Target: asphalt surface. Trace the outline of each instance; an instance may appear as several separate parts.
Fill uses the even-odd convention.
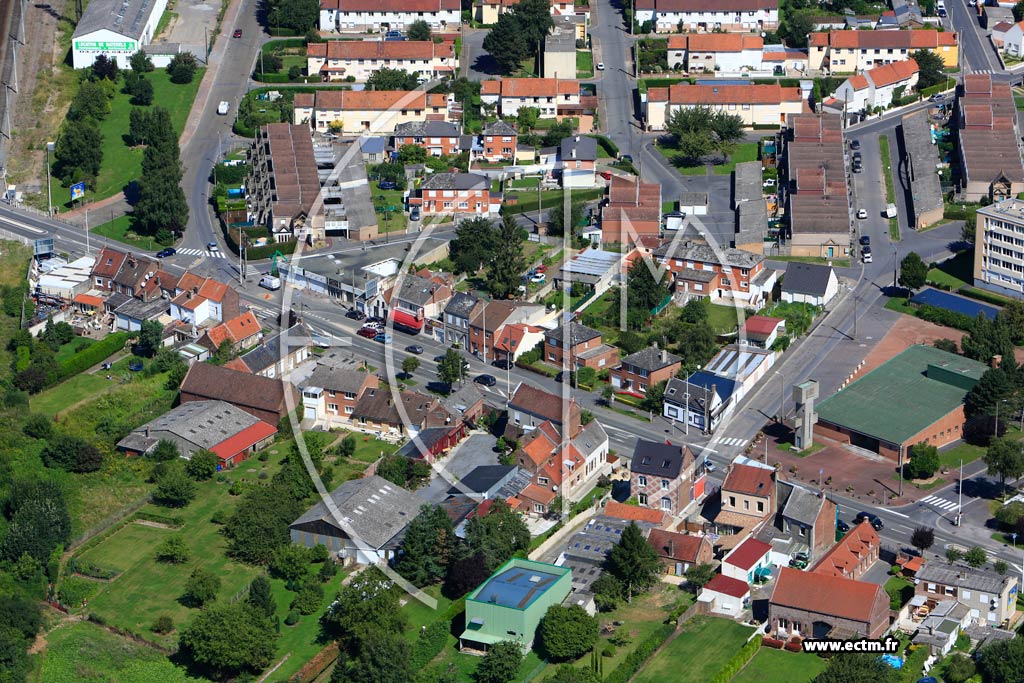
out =
[[[967,5],[965,0],[951,0],[947,5],[948,19],[958,33],[960,48],[960,56],[961,68],[967,72],[992,72],[1000,69],[1000,64],[986,32],[981,29],[977,19],[976,9]]]

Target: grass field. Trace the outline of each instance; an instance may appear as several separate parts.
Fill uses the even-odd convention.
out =
[[[70,342],[61,346],[57,351],[55,355],[55,360],[59,363],[68,359],[77,353],[93,345],[97,341],[93,339],[82,337],[77,337]]]
[[[31,410],[48,416],[52,416],[88,398],[93,397],[113,389],[118,385],[104,376],[89,374],[80,374],[70,378],[58,385],[39,393],[30,399]]]
[[[717,175],[728,175],[734,171],[736,163],[757,160],[758,156],[758,143],[738,143],[727,162],[713,165],[713,173]],[[706,164],[700,164],[693,166],[680,166],[677,161],[678,154],[674,148],[659,145],[655,148],[672,163],[681,175],[706,175]]]
[[[129,148],[122,139],[129,131],[130,97],[119,89],[111,102],[111,111],[99,126],[103,139],[103,161],[94,189],[86,192],[86,201],[95,201],[121,192],[129,183],[141,175],[143,148]],[[179,85],[171,83],[165,70],[158,69],[146,75],[154,86],[154,106],[162,106],[168,110],[175,129],[180,135],[205,69],[199,68],[191,84]],[[51,196],[54,206],[70,207],[69,190],[58,182],[52,184]]]
[[[722,334],[736,331],[738,324],[746,318],[742,307],[738,308],[732,306],[716,304],[707,304],[710,326],[717,333]]]
[[[111,221],[99,225],[89,230],[91,232],[135,248],[147,251],[158,251],[164,247],[150,237],[138,235],[131,230],[132,219],[130,215],[123,215]]]
[[[593,54],[589,51],[576,51],[576,64],[577,78],[589,78],[593,77],[594,71]]]
[[[702,617],[696,617],[686,624],[678,636],[645,665],[633,680],[637,683],[660,683],[669,679],[675,683],[704,683],[712,678],[743,645],[752,633],[751,629],[725,619]]]
[[[55,628],[47,637],[47,647],[41,655],[42,663],[35,674],[27,679],[32,683],[150,683],[157,680],[163,683],[183,683],[202,680],[189,677],[169,661],[164,654],[154,649],[108,632],[96,625],[86,622],[80,622]]]
[[[509,213],[522,213],[538,210],[538,199],[536,191],[518,194],[518,202],[514,205],[506,205],[503,210]],[[563,190],[548,190],[541,192],[540,200],[542,208],[548,209],[562,205]],[[574,190],[571,194],[573,201],[588,202],[598,199],[603,195],[603,190],[599,189]]]
[[[797,653],[762,647],[744,669],[732,679],[730,683],[810,683],[827,665],[827,661],[815,655],[801,652]]]
[[[927,274],[927,281],[935,284],[948,286],[954,290],[970,285],[973,280],[973,262],[974,256],[973,251],[964,251],[930,269]]]
[[[894,185],[891,168],[891,160],[888,137],[887,135],[879,135],[880,156],[883,169],[883,173],[886,189],[886,199],[887,203],[895,203],[895,194]],[[898,218],[889,218],[889,225],[890,239],[895,242],[900,240],[900,234]]]
[[[803,256],[786,256],[772,255],[768,257],[771,260],[786,262],[798,262],[807,263],[826,264],[830,263],[835,267],[847,267],[851,264],[848,257],[834,258],[830,259],[825,257]]]
[[[536,189],[540,184],[541,176],[529,176],[513,180],[508,183],[508,188],[523,189],[530,189],[528,188]]]
[[[375,209],[394,207],[386,219],[384,212],[380,211],[376,213],[378,228],[381,233],[385,232],[404,231],[408,221],[407,216],[404,212],[403,190],[382,190],[378,187],[372,189],[372,199]]]

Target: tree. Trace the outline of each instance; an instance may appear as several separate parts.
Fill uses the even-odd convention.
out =
[[[963,654],[953,653],[946,661],[945,670],[943,674],[944,680],[948,683],[964,683],[974,676],[976,672],[976,667],[971,658]]]
[[[188,476],[197,481],[204,481],[210,479],[216,471],[221,459],[214,453],[206,449],[200,449],[194,453],[185,465],[185,471]]]
[[[154,89],[151,81],[141,76],[133,80],[130,87],[126,91],[131,97],[131,104],[138,106],[147,106],[152,104],[154,96]]]
[[[983,458],[989,472],[1000,478],[1001,487],[1005,488],[1006,479],[1016,479],[1024,474],[1024,446],[1021,442],[1005,438],[996,438],[991,441]]]
[[[479,664],[476,670],[474,679],[476,683],[509,683],[515,679],[522,664],[523,654],[520,644],[514,641],[501,641],[490,646],[486,655]]]
[[[912,445],[909,451],[909,460],[904,465],[904,476],[914,479],[925,479],[931,477],[938,468],[940,464],[938,451],[937,447],[924,442]]]
[[[900,272],[898,281],[901,286],[912,292],[923,286],[927,277],[928,267],[916,252],[910,252],[901,260],[900,267]]]
[[[656,384],[649,386],[644,396],[642,403],[643,407],[649,411],[656,414],[661,414],[663,410],[663,406],[665,389],[667,384],[667,380],[663,380]]]
[[[963,557],[963,553],[959,549],[952,547],[948,547],[945,552],[945,556],[949,564],[953,564],[959,560]]]
[[[514,6],[512,12],[516,18],[520,29],[524,35],[531,54],[536,54],[554,25],[549,6],[545,0],[523,0]]]
[[[278,634],[268,619],[240,601],[216,606],[199,612],[180,634],[179,642],[180,650],[194,661],[213,670],[219,678],[245,671],[258,672],[269,664],[274,655]]]
[[[395,91],[406,91],[415,90],[418,85],[418,76],[414,73],[399,69],[384,67],[373,72],[367,80],[366,85],[366,90]]]
[[[910,59],[917,63],[919,71],[918,82],[916,87],[918,91],[921,91],[945,81],[946,77],[944,73],[944,63],[942,57],[930,50],[926,49],[920,49],[910,53]]]
[[[467,523],[465,537],[466,543],[473,553],[480,553],[484,558],[488,573],[492,572],[511,557],[517,551],[529,547],[530,533],[522,517],[501,500],[496,500],[486,515],[474,517]]]
[[[302,546],[290,544],[276,548],[272,553],[269,567],[272,575],[290,582],[295,582],[308,576],[310,569],[310,559],[308,550]]]
[[[64,434],[59,434],[47,442],[40,454],[43,462],[47,467],[62,469],[66,471],[80,473],[97,471],[102,466],[103,458],[99,450],[91,444],[78,437]]]
[[[183,507],[189,504],[194,498],[197,491],[195,482],[186,475],[183,465],[180,461],[171,461],[157,480],[153,495],[154,502],[167,507]]]
[[[938,339],[933,342],[933,346],[936,348],[950,353],[959,354],[959,347],[956,341],[948,338],[941,339]]]
[[[987,562],[988,558],[987,554],[983,548],[979,546],[972,546],[964,555],[964,561],[972,567],[976,569],[981,567]]]
[[[522,275],[526,269],[526,260],[523,254],[523,229],[518,225],[514,214],[504,214],[497,230],[496,241],[487,270],[487,287],[491,294],[497,299],[508,299],[517,293]]]
[[[174,55],[167,66],[166,70],[172,83],[179,84],[188,84],[193,80],[197,67],[197,63],[195,57],[189,52],[181,52]]]
[[[290,605],[290,609],[295,609],[302,615],[309,615],[314,613],[319,610],[324,598],[323,588],[317,580],[310,579],[302,584]]]
[[[964,400],[965,414],[969,419],[980,415],[992,415],[995,411],[995,407],[1011,396],[1014,390],[1013,383],[1005,371],[1000,368],[990,368],[984,372],[980,379],[968,393]]]
[[[33,639],[42,627],[42,617],[39,605],[36,601],[21,595],[10,594],[0,596],[0,624],[13,629],[27,639]]]
[[[163,325],[157,321],[153,320],[147,320],[142,323],[137,343],[134,350],[137,355],[149,358],[155,356],[156,350],[160,348],[163,334]]]
[[[185,585],[185,591],[183,597],[193,606],[202,606],[216,599],[217,593],[220,589],[221,583],[219,576],[201,566],[197,566],[190,575]]]
[[[563,664],[557,668],[554,674],[544,679],[544,683],[601,683],[602,679],[599,673],[591,668],[579,667],[575,667],[568,664]]]
[[[402,455],[394,454],[389,454],[379,461],[377,469],[377,475],[399,486],[405,486],[408,479],[409,465],[408,458]]]
[[[1009,564],[1002,560],[997,560],[993,566],[994,570],[1001,576],[1005,575],[1009,568]]]
[[[515,12],[507,12],[499,16],[498,20],[488,33],[483,42],[482,47],[494,60],[499,72],[503,75],[510,75],[519,69],[521,62],[532,53],[526,36],[522,31],[519,20]]]
[[[103,155],[103,138],[96,125],[91,121],[71,121],[69,111],[69,120],[64,126],[55,146],[54,157],[53,174],[66,185],[84,180],[89,186],[93,185],[102,163]]]
[[[1012,340],[1016,345],[1024,344],[1024,302],[1016,300],[1012,300],[1005,303],[1002,309],[997,315],[997,319],[1004,327],[1010,331],[1013,336]]]
[[[135,146],[145,144],[148,134],[149,117],[145,111],[134,106],[130,111],[129,118],[129,131],[128,135],[131,146]]]
[[[911,545],[917,549],[921,555],[933,545],[935,540],[934,529],[927,527],[918,527],[914,529],[911,538]]]
[[[156,557],[158,561],[173,564],[181,564],[187,562],[191,559],[191,550],[181,535],[174,535],[169,537],[156,548]]]
[[[713,578],[716,573],[714,565],[706,563],[692,565],[685,573],[687,584],[693,588],[694,592],[698,592]]]
[[[631,602],[632,596],[649,588],[655,581],[660,568],[657,552],[647,542],[638,526],[632,522],[623,531],[618,544],[612,547],[607,560],[608,570],[624,584],[627,602]]]
[[[615,609],[623,598],[624,594],[624,587],[621,582],[613,575],[609,572],[605,571],[591,585],[591,589],[594,594],[595,604],[598,610],[604,612],[610,611]]]
[[[495,244],[496,232],[493,222],[486,218],[478,217],[463,221],[457,226],[455,238],[450,242],[450,257],[454,264],[456,272],[460,273],[475,274],[486,263]]]
[[[813,679],[813,683],[896,683],[902,679],[900,673],[881,660],[876,654],[858,653],[841,653],[830,658],[827,668]]]
[[[104,54],[100,54],[95,59],[91,68],[92,77],[98,80],[104,79],[112,82],[116,82],[120,75],[120,70],[117,61],[108,57]]]
[[[431,40],[431,30],[429,24],[422,20],[416,20],[407,28],[406,33],[408,40],[413,41],[426,41]]]
[[[330,683],[406,683],[414,680],[417,672],[413,671],[411,663],[411,645],[398,633],[390,632],[372,625],[360,636],[353,653],[338,664],[332,674]]]
[[[680,319],[687,323],[696,324],[709,322],[709,313],[706,300],[698,298],[691,298],[682,308],[680,312]]]
[[[397,160],[399,164],[403,165],[420,164],[425,163],[430,155],[425,148],[419,145],[411,144],[404,144],[399,148]]]
[[[451,520],[445,511],[438,505],[423,505],[418,516],[408,525],[403,541],[403,553],[399,558],[395,568],[399,573],[413,584],[420,587],[440,581],[445,575],[454,546],[457,541]]]
[[[351,458],[355,453],[358,442],[354,434],[350,433],[341,440],[338,446],[338,455],[345,458]]]
[[[140,74],[153,71],[154,67],[153,62],[143,50],[139,50],[130,56],[129,63],[132,70],[133,71]]]
[[[456,600],[481,584],[491,575],[486,566],[486,559],[482,553],[473,553],[463,546],[456,546],[452,558],[449,562],[442,591],[445,596]]]
[[[0,558],[13,563],[26,554],[43,563],[47,562],[53,550],[70,539],[71,521],[62,487],[55,482],[41,480],[37,481],[13,481],[6,503],[6,513],[10,521],[5,535],[0,543]]]
[[[573,235],[575,229],[584,219],[584,211],[583,202],[572,200],[569,195],[563,195],[564,201],[550,210],[547,223],[547,235],[552,236],[560,236],[567,233]]]
[[[787,13],[785,20],[777,33],[779,37],[784,39],[787,45],[798,48],[802,48],[807,47],[808,37],[814,30],[814,22],[810,14],[806,11],[797,11],[795,12]]]
[[[51,437],[53,433],[53,420],[48,416],[38,413],[32,413],[26,420],[22,427],[23,433],[34,439],[47,439]]]
[[[538,634],[542,650],[549,661],[564,661],[577,659],[593,647],[599,637],[599,625],[597,619],[589,615],[581,606],[574,604],[568,607],[557,605],[550,606],[538,626]]]
[[[348,649],[355,645],[360,635],[374,625],[388,632],[402,632],[405,626],[405,613],[400,610],[398,592],[394,584],[374,567],[361,573],[347,585],[341,587],[335,600],[321,618],[321,623],[327,632],[336,637],[343,649]]]
[[[0,626],[0,681],[7,683],[21,682],[25,680],[30,668],[30,661],[26,652],[28,643],[15,628],[7,626]]]
[[[648,263],[643,258],[637,258],[630,267],[627,274],[628,306],[630,310],[636,310],[642,313],[645,319],[650,316],[650,311],[663,302],[669,294],[667,282],[669,273],[665,271],[652,273]]]
[[[257,612],[268,617],[273,617],[276,611],[276,604],[272,594],[271,582],[266,575],[260,574],[252,580],[246,600],[247,604]]]
[[[268,15],[268,25],[279,26],[292,29],[299,36],[317,27],[319,19],[319,3],[315,0],[280,0],[279,6],[272,8]]]
[[[410,375],[416,371],[420,364],[419,360],[413,356],[408,356],[402,360],[402,370],[406,375]]]
[[[981,674],[984,683],[1000,683],[1024,680],[1024,639],[1014,638],[1010,640],[998,640],[980,649],[976,656],[977,667]]]
[[[175,443],[167,439],[162,439],[158,441],[151,454],[153,459],[158,462],[166,462],[176,460],[180,458],[180,453]]]
[[[452,349],[448,349],[445,354],[444,358],[438,362],[438,379],[443,383],[450,386],[456,382],[464,379],[467,372],[465,366],[465,362],[461,354],[456,350]]]
[[[68,110],[67,119],[76,122],[89,122],[95,125],[107,117],[111,109],[112,88],[99,82],[87,80],[80,83],[78,93],[74,96]],[[67,126],[62,131],[62,136],[67,134]]]

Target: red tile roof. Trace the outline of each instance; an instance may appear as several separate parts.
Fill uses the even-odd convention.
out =
[[[931,29],[886,31],[860,30],[834,30],[827,33],[812,33],[810,46],[829,45],[834,48],[851,49],[935,49],[941,46],[956,46],[958,35],[954,32],[941,32]]]
[[[724,560],[724,562],[737,567],[743,570],[748,570],[757,564],[758,561],[771,551],[771,545],[755,538],[748,538],[728,555]]]
[[[276,428],[260,420],[233,436],[210,448],[221,460],[227,460],[253,446],[276,433]]]
[[[580,95],[579,81],[568,79],[540,78],[505,78],[500,80],[492,80],[484,81],[481,85],[481,95],[499,95],[503,97],[555,97],[559,95]]]
[[[663,557],[675,560],[692,563],[697,561],[699,552],[703,543],[708,542],[705,537],[684,534],[661,529],[652,529],[648,537],[648,543]]]
[[[763,50],[764,42],[760,36],[748,35],[737,33],[706,33],[704,34],[695,34],[679,37],[684,38],[688,50],[696,52],[739,52],[743,50]],[[673,46],[671,37],[668,46],[671,50]]]
[[[823,573],[838,576],[846,576],[851,570],[859,565],[863,558],[870,555],[873,548],[877,548],[880,542],[879,536],[867,520],[866,520],[855,527],[824,555],[814,567],[812,571],[818,573]]]
[[[750,594],[750,588],[748,584],[735,578],[729,577],[722,574],[717,574],[704,586],[704,590],[720,593],[741,599]]]
[[[436,44],[432,41],[377,41],[355,40],[330,40],[322,43],[314,43],[308,46],[307,57],[344,60],[350,59],[430,60],[436,57],[445,58],[454,56],[453,45]]]
[[[916,62],[912,60],[900,61],[876,67],[867,71],[866,74],[876,87],[882,87],[900,82],[912,78],[919,70]]]
[[[97,308],[102,308],[104,301],[101,297],[83,293],[81,293],[76,295],[73,299],[74,303],[78,303]]]
[[[315,93],[314,105],[317,110],[367,111],[408,110],[423,110],[430,107],[447,108],[446,95],[414,91],[378,91],[320,90]],[[301,105],[310,106],[303,100]],[[301,106],[297,100],[296,106]]]
[[[323,10],[333,9],[347,12],[388,13],[437,12],[446,10],[459,11],[461,6],[459,0],[321,0],[319,7]]]
[[[777,84],[725,85],[703,85],[673,84],[667,90],[667,100],[663,98],[663,88],[651,88],[648,92],[648,101],[666,101],[672,104],[712,105],[733,104],[779,104],[783,102],[798,102],[802,100],[800,88],[782,87]]]
[[[769,603],[826,615],[838,617],[860,622],[869,623],[871,619],[873,606],[881,593],[885,597],[884,589],[877,584],[858,581],[819,573],[802,571],[782,566]]]
[[[664,520],[664,513],[659,510],[621,503],[614,501],[610,501],[605,505],[604,513],[608,516],[620,519],[635,521],[644,521],[660,526]]]
[[[745,321],[744,328],[747,334],[753,334],[767,336],[776,330],[780,323],[784,323],[785,319],[756,315],[749,318]]]
[[[721,490],[743,494],[769,497],[775,493],[772,478],[772,470],[752,465],[735,464],[727,475]]]

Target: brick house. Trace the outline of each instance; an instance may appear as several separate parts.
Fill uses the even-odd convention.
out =
[[[345,80],[352,76],[357,81],[365,81],[377,71],[383,68],[399,69],[426,79],[431,79],[451,75],[457,67],[458,56],[454,50],[454,43],[404,40],[400,41],[330,40],[325,42],[311,43],[307,48],[307,74],[311,76],[317,74],[324,82]]]
[[[504,332],[506,327],[515,324],[531,325],[545,315],[544,305],[504,300],[491,300],[473,309],[468,328],[467,348],[470,352],[479,356],[486,364],[494,359],[506,356],[507,350],[496,353],[497,343],[507,336]],[[521,340],[516,346],[526,346],[526,342]],[[531,337],[536,337],[539,342],[539,336],[531,333]]]
[[[836,504],[824,496],[792,484],[780,482],[777,487],[781,509],[777,517],[777,525],[782,532],[787,534],[796,542],[808,545],[812,559],[818,557],[832,546],[835,538],[837,509]]]
[[[641,507],[624,503],[620,503],[610,499],[605,505],[604,510],[604,515],[617,519],[638,522],[645,522],[660,527],[666,522],[666,512],[657,509]]]
[[[758,308],[768,299],[777,279],[777,273],[774,269],[765,267],[765,256],[734,248],[713,248],[705,243],[688,240],[667,241],[654,251],[653,255],[657,262],[671,272],[674,279],[676,293],[688,293],[702,297],[709,297],[712,302],[723,301],[729,302],[736,301]]]
[[[422,182],[418,190],[408,199],[411,206],[419,205],[424,215],[478,214],[486,217],[500,208],[500,199],[496,200],[490,196],[490,182],[487,176],[471,173],[451,173],[443,172],[433,174]]]
[[[360,395],[353,408],[351,415],[352,422],[358,430],[369,433],[376,433],[390,437],[415,437],[420,431],[432,427],[439,427],[456,422],[464,434],[465,426],[463,422],[453,420],[437,398],[410,391],[397,392],[390,389],[369,388]]]
[[[388,30],[403,30],[418,20],[425,21],[434,32],[457,27],[461,18],[460,3],[455,0],[320,0],[319,29],[325,31],[348,33],[382,33]]]
[[[863,576],[879,558],[880,539],[874,528],[865,520],[853,528],[832,548],[823,556],[813,568],[813,572],[826,574],[856,580]]]
[[[705,536],[690,535],[661,529],[652,529],[648,536],[648,543],[656,550],[665,573],[676,576],[682,576],[694,565],[711,563],[713,559],[713,548],[709,539]]]
[[[544,360],[558,367],[563,367],[563,363],[572,368],[588,367],[598,370],[615,366],[618,361],[618,349],[603,343],[602,334],[598,331],[576,322],[570,322],[546,333],[544,340]]]
[[[558,151],[558,161],[556,167],[561,173],[561,187],[592,188],[596,186],[596,163],[598,156],[598,148],[596,138],[577,135],[572,137],[562,139]]]
[[[602,244],[619,244],[631,246],[640,238],[647,236],[656,238],[660,235],[662,218],[662,186],[658,183],[647,183],[635,178],[613,175],[608,184],[605,204],[602,208],[601,219],[602,234],[601,239]]]
[[[703,496],[705,480],[703,470],[698,477],[694,453],[687,447],[639,439],[636,445],[630,465],[630,491],[641,507],[655,508],[674,516],[680,516]]]
[[[531,481],[517,496],[518,500],[517,509],[529,514],[546,514],[552,501],[561,494],[567,502],[576,502],[592,490],[599,476],[606,471],[608,438],[602,426],[596,420],[589,423],[570,441],[563,443],[558,429],[551,422],[545,421],[524,437],[522,445],[515,454],[517,465],[531,476]]]
[[[170,302],[170,316],[176,320],[193,325],[202,325],[208,321],[222,322],[235,318],[239,310],[239,298],[237,290],[226,284],[207,277],[199,284],[183,290],[179,284],[176,295]]]
[[[264,337],[260,344],[238,357],[228,362],[225,367],[270,378],[278,377],[283,378],[312,356],[312,344],[308,329],[299,322],[289,328],[269,337]]]
[[[235,351],[241,351],[259,343],[263,336],[261,325],[252,311],[247,310],[235,317],[219,324],[205,331],[195,342],[214,353],[225,343],[229,344],[230,348]]]
[[[357,369],[336,367],[321,364],[317,366],[307,379],[300,385],[303,407],[303,419],[311,419],[322,422],[329,426],[336,422],[349,423],[359,398],[366,390],[379,388],[379,380],[376,374]]]
[[[769,601],[769,636],[786,640],[794,636],[802,638],[879,638],[889,627],[889,598],[882,586],[821,573],[806,572],[787,567],[781,567]]]
[[[437,157],[451,155],[456,155],[460,153],[460,128],[455,122],[433,121],[413,121],[401,123],[395,126],[392,141],[393,148],[398,152],[403,146],[410,145],[426,149],[431,156]]]
[[[619,365],[610,371],[611,384],[617,391],[643,396],[648,388],[673,377],[682,368],[682,358],[657,347],[653,346],[622,358]]]
[[[515,158],[518,141],[518,132],[514,127],[503,121],[499,120],[485,125],[482,135],[483,150],[481,157],[489,162],[495,163],[505,160]]]
[[[548,421],[559,433],[564,427],[566,436],[571,439],[581,431],[581,409],[575,399],[569,399],[567,406],[561,397],[525,383],[520,383],[513,392],[508,404],[508,413],[509,427],[518,428],[524,432],[533,431],[543,423]]]
[[[452,296],[451,287],[433,279],[413,274],[408,274],[401,278],[401,287],[390,289],[388,298],[391,306],[390,317],[401,331],[416,334],[421,331],[427,319],[437,319]]]
[[[192,364],[182,382],[180,393],[180,403],[204,400],[220,400],[231,404],[274,426],[288,413],[289,405],[295,406],[298,402],[294,387],[289,383],[201,362]],[[291,393],[292,401],[286,400],[286,391]]]
[[[113,292],[117,291],[114,283],[114,279],[128,254],[104,246],[98,254],[92,269],[93,288],[107,292]]]
[[[447,345],[468,348],[470,322],[484,305],[482,300],[469,293],[463,292],[455,292],[445,307],[443,313],[443,323],[438,332],[440,342]]]

